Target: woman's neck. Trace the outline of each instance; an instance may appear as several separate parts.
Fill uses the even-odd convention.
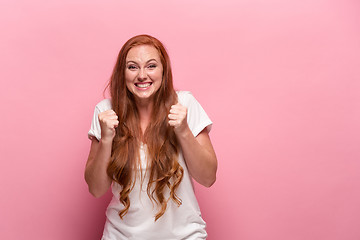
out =
[[[150,123],[151,115],[153,107],[153,103],[150,101],[137,101],[136,104],[138,111],[140,119],[140,125],[143,133],[144,133],[149,123]]]

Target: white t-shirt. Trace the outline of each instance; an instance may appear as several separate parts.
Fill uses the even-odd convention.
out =
[[[129,195],[130,199],[130,207],[128,212],[121,220],[118,214],[124,207],[119,200],[119,194],[121,190],[121,186],[114,182],[112,186],[113,197],[106,211],[106,220],[102,240],[163,240],[177,240],[182,239],[191,240],[206,239],[207,235],[205,228],[206,224],[202,218],[200,210],[194,192],[193,184],[191,176],[190,176],[183,157],[180,152],[178,160],[184,171],[183,178],[176,192],[182,203],[180,207],[170,199],[164,215],[155,222],[155,216],[159,209],[156,204],[153,204],[147,193],[147,179],[148,174],[145,174],[146,168],[146,145],[141,145],[140,150],[141,168],[145,177],[143,184],[141,184],[139,173],[134,187]],[[210,131],[212,123],[206,113],[198,102],[189,91],[177,91],[179,104],[187,107],[187,121],[190,129],[195,137],[205,128]],[[105,99],[96,105],[92,122],[91,127],[88,133],[89,138],[96,137],[99,141],[101,137],[101,132],[98,115],[101,112],[111,109],[111,100]],[[165,192],[164,197],[168,196]]]

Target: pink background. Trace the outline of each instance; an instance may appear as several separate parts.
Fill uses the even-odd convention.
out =
[[[8,1],[0,5],[1,42],[0,47],[1,80],[0,99],[1,103],[0,146],[1,150],[0,173],[0,239],[100,240],[104,220],[104,212],[111,194],[98,199],[93,198],[88,192],[83,173],[90,142],[87,135],[95,104],[102,99],[102,91],[110,75],[119,49],[126,40],[136,34],[147,33],[158,37],[167,47],[172,61],[177,89],[192,91],[215,123],[211,135],[219,163],[217,182],[210,190],[196,184],[197,193],[204,218],[208,224],[209,240],[235,239],[248,240],[360,240],[360,2],[356,0],[314,0],[294,1],[282,0],[158,1],[90,1],[80,0],[44,1]]]

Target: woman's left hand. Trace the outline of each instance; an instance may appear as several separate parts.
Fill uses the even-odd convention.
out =
[[[174,130],[176,134],[180,133],[184,131],[188,128],[187,119],[187,108],[179,103],[176,104],[171,106],[170,113],[168,116],[169,120],[169,125],[174,127]]]
[[[209,187],[216,181],[217,159],[209,137],[207,129],[205,128],[195,137],[192,133],[188,125],[187,120],[187,108],[178,103],[171,106],[170,112],[168,116],[169,120],[169,125],[173,127],[177,138],[181,148],[187,167],[189,170],[190,174],[196,181],[204,186]]]

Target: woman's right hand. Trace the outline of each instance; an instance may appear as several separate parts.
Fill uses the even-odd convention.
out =
[[[107,168],[108,164],[111,159],[112,143],[114,137],[116,133],[115,129],[119,124],[118,117],[113,110],[109,110],[99,113],[98,118],[100,124],[101,132],[101,140],[99,141],[93,138],[90,151],[86,165],[85,172],[85,179],[88,185],[90,193],[96,197],[100,197],[106,193],[111,185],[112,180],[107,174]]]
[[[100,123],[101,131],[101,139],[104,140],[109,141],[113,142],[112,141],[115,136],[115,129],[118,125],[119,124],[118,117],[115,112],[116,111],[110,110],[109,110],[99,113],[98,118]]]

